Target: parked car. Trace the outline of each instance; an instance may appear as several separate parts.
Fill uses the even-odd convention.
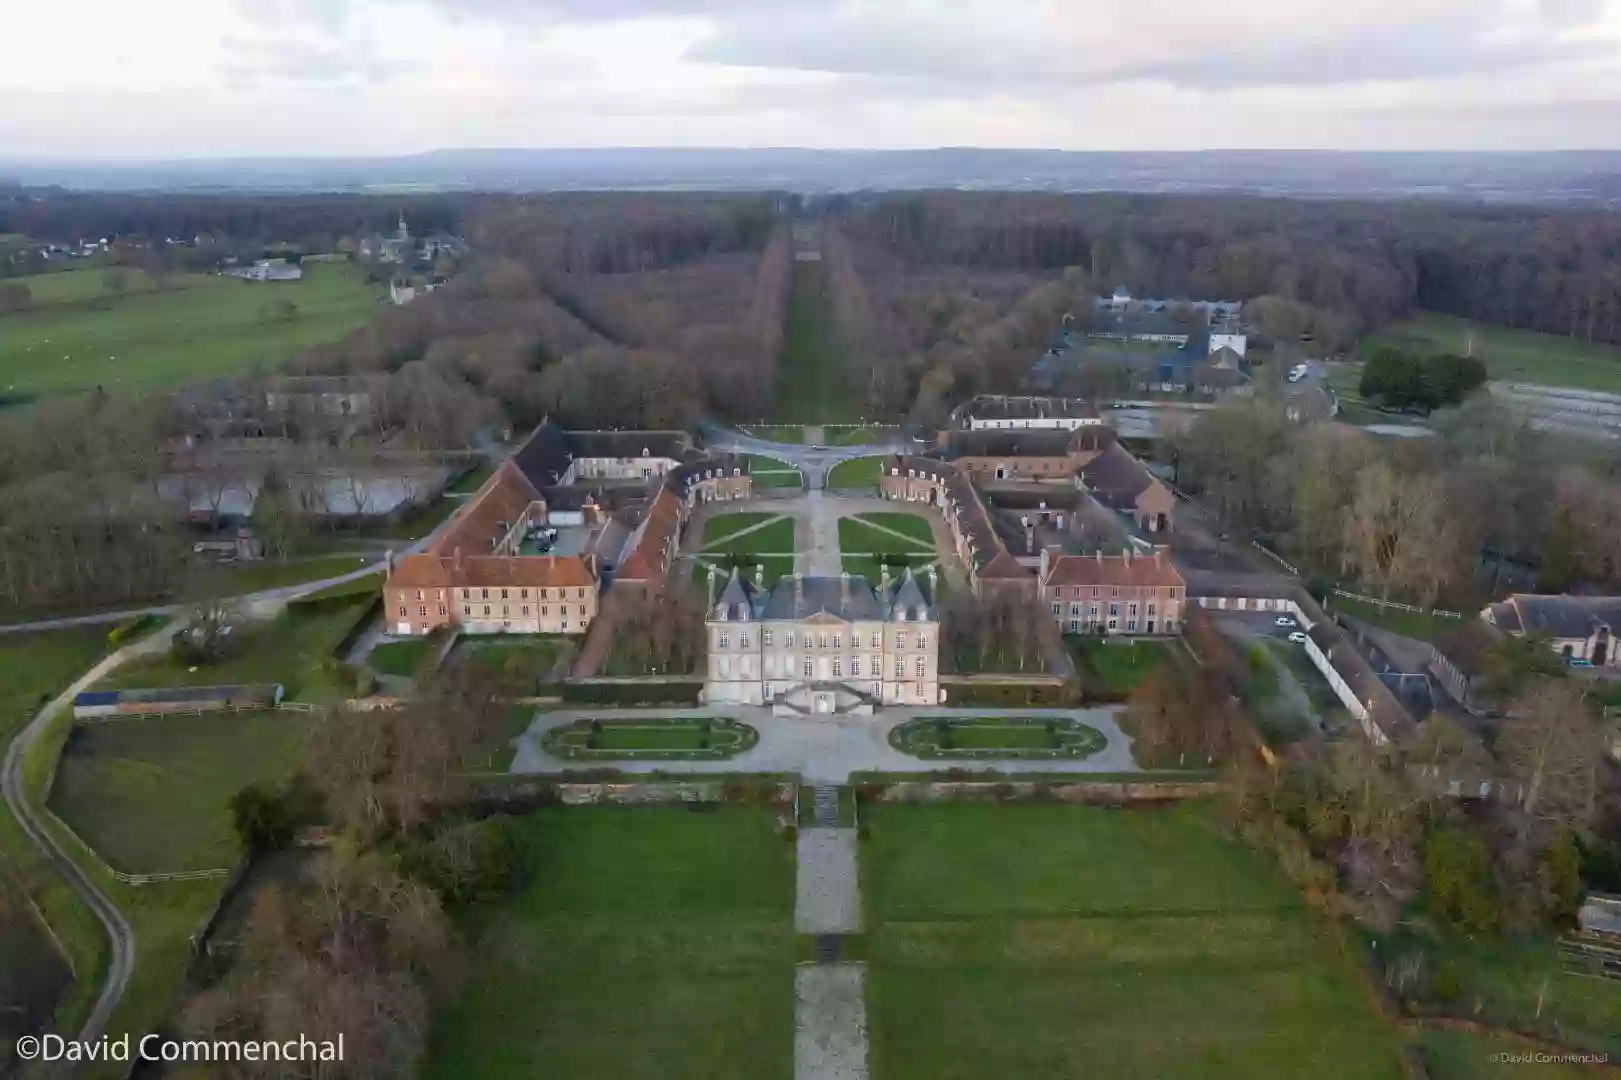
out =
[[[1293,643],[1300,644],[1305,644],[1308,640],[1307,635],[1301,632],[1296,631],[1288,635],[1288,640]]]
[[[1280,616],[1275,619],[1275,626],[1283,628],[1293,628],[1297,626],[1297,622],[1293,618],[1286,616]]]

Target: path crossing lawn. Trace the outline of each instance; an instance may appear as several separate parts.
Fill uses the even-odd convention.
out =
[[[933,536],[927,521],[913,515],[880,513],[841,518],[839,522],[840,543],[841,549],[854,552],[934,552]]]
[[[305,612],[290,610],[274,621],[242,623],[234,633],[230,656],[221,663],[196,667],[179,663],[166,654],[129,662],[98,684],[98,688],[190,686],[283,683],[288,698],[307,700],[343,690],[334,668],[333,651],[370,607],[371,597],[360,596],[350,603],[329,611]]]
[[[1375,1011],[1371,993],[1333,926],[1308,909],[1261,853],[1222,836],[1207,805],[1121,810],[1063,806],[953,804],[864,807],[861,818],[870,831],[861,869],[869,919],[868,1016],[874,1076],[890,1080],[980,1080],[985,1077],[1155,1077],[1161,1080],[1264,1080],[1313,1076],[1352,1080],[1402,1080],[1399,1032]]]
[[[708,547],[739,531],[764,524],[780,516],[774,513],[750,512],[735,512],[717,515],[708,519],[705,523],[702,537],[704,546]]]
[[[709,530],[707,526],[704,553],[709,554],[764,554],[791,555],[795,549],[793,520],[784,516],[770,522],[771,515],[767,515],[768,524],[730,539],[722,539],[711,542],[708,538]],[[728,534],[736,530],[726,530]]]
[[[283,562],[270,560],[232,565],[225,569],[224,578],[226,587],[234,594],[245,594],[290,586],[341,576],[381,561],[377,556],[357,553],[349,555],[330,555]]]
[[[829,471],[825,486],[832,489],[877,488],[881,474],[883,457],[879,456],[854,459],[842,462]]]
[[[802,486],[803,478],[798,469],[786,462],[776,458],[751,454],[747,456],[750,462],[750,470],[754,486],[758,488],[797,488]]]
[[[50,807],[114,868],[127,872],[169,872],[232,867],[239,854],[229,812],[229,800],[241,788],[253,782],[281,783],[294,772],[316,715],[291,709],[254,713],[228,713],[124,719],[77,725],[64,748],[50,796]]]
[[[730,807],[608,807],[541,810],[521,821],[529,877],[518,895],[465,913],[472,942],[468,980],[458,1000],[436,1010],[430,1062],[423,1074],[430,1080],[492,1080],[531,1075],[556,1080],[790,1080],[793,1062],[794,846],[777,835],[772,810]]]

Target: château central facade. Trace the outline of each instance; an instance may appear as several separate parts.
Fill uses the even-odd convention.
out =
[[[895,582],[874,587],[862,576],[845,574],[837,577],[784,576],[768,591],[750,583],[735,571],[707,616],[708,660],[705,701],[771,706],[781,713],[867,713],[879,705],[927,705],[939,703],[939,622],[937,610],[909,570]]]

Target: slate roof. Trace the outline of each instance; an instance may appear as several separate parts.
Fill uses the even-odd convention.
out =
[[[948,458],[973,457],[1056,457],[1099,452],[1116,441],[1117,435],[1113,428],[1100,425],[1091,425],[1072,431],[1057,429],[995,429],[950,431],[945,451]]]
[[[1479,677],[1485,673],[1484,657],[1487,651],[1501,636],[1499,630],[1482,619],[1470,619],[1439,634],[1433,643],[1434,651],[1445,658],[1467,678]]]
[[[1085,499],[1085,494],[1072,486],[1053,484],[990,486],[981,489],[982,497],[988,508],[1011,511],[1072,511],[1082,505]]]
[[[424,550],[428,554],[447,555],[459,550],[466,556],[487,555],[531,504],[542,499],[540,495],[515,465],[504,461],[467,504],[458,510],[447,525]]]
[[[1621,596],[1586,596],[1531,594],[1513,594],[1506,600],[1487,609],[1493,622],[1508,632],[1532,634],[1544,633],[1556,638],[1588,638],[1602,626],[1609,627],[1612,632],[1621,631]]]
[[[646,431],[568,431],[565,435],[566,446],[574,458],[598,458],[631,459],[646,457],[666,458],[679,461],[691,448],[690,440],[684,432],[676,431],[650,430]]]
[[[970,401],[963,411],[965,416],[978,420],[1062,418],[1067,419],[1098,419],[1099,413],[1092,404],[1082,399],[1074,398],[1030,396],[981,396]]]
[[[768,590],[759,590],[735,569],[717,600],[717,606],[733,618],[739,604],[746,605],[751,618],[758,620],[798,621],[823,613],[851,622],[892,620],[901,612],[907,621],[934,621],[938,614],[909,568],[885,590],[874,586],[862,575],[826,576],[786,575]]]
[[[1141,462],[1122,446],[1117,443],[1111,445],[1102,453],[1082,467],[1080,475],[1084,485],[1106,503],[1135,500],[1155,482],[1155,478]]]

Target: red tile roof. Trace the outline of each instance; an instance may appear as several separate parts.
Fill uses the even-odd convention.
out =
[[[425,550],[429,554],[450,556],[459,548],[464,556],[489,555],[494,545],[521,516],[529,506],[543,498],[509,459],[501,465],[464,507],[458,510]]]
[[[389,588],[534,587],[594,587],[597,579],[586,560],[578,556],[482,556],[461,558],[459,565],[455,557],[442,557],[424,553],[408,555],[397,560],[386,581]]]
[[[1060,556],[1050,559],[1044,585],[1077,586],[1186,587],[1182,576],[1161,553],[1147,556],[1127,554],[1117,555],[1088,555]]]
[[[680,525],[680,499],[666,486],[661,489],[649,508],[645,517],[632,539],[630,552],[616,569],[615,579],[622,581],[654,582],[662,579],[665,568],[664,559],[668,544]]]

